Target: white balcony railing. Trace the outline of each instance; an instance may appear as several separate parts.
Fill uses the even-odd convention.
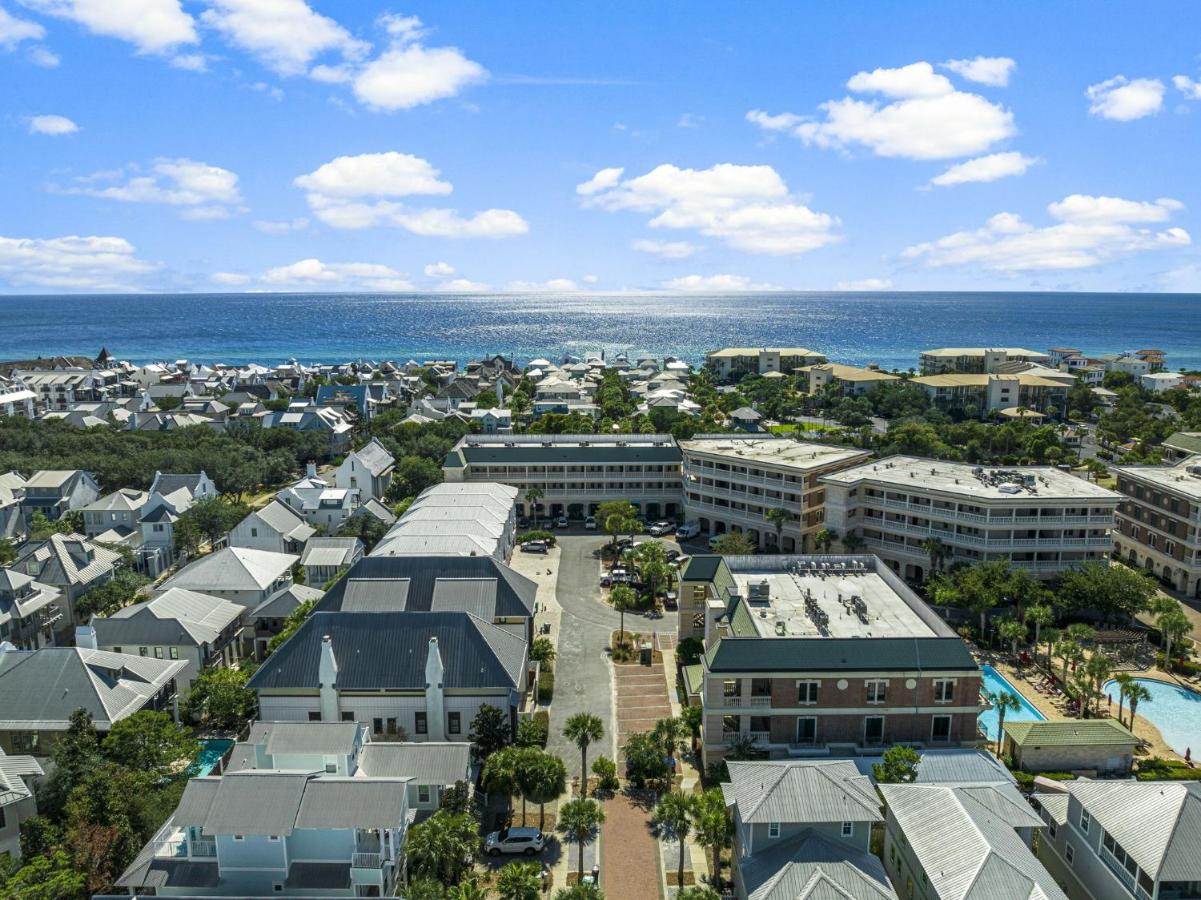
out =
[[[351,868],[378,869],[382,867],[384,857],[381,853],[359,852],[352,853],[351,864]]]

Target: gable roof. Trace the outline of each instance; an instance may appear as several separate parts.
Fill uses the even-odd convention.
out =
[[[409,777],[417,784],[448,786],[470,777],[471,759],[471,744],[463,742],[369,742],[362,748],[359,759],[357,774],[379,777]]]
[[[121,558],[119,553],[88,540],[83,535],[54,533],[42,541],[27,543],[12,566],[33,575],[42,582],[54,585],[86,585],[112,571]]]
[[[171,474],[156,472],[155,478],[151,486],[151,492],[157,492],[164,495],[170,494],[182,488],[187,490],[191,496],[195,497],[207,475],[202,471],[198,473],[184,474]]]
[[[192,562],[160,586],[160,590],[180,587],[198,591],[254,591],[266,588],[282,575],[289,571],[298,558],[294,555],[237,547],[228,547]]]
[[[361,555],[363,544],[357,537],[312,537],[306,543],[299,562],[303,566],[348,566],[356,554]]]
[[[395,463],[394,458],[377,438],[373,438],[368,444],[352,453],[359,461],[373,476],[378,477],[387,472]]]
[[[292,754],[349,755],[353,753],[360,726],[353,722],[256,722],[251,725],[245,743],[263,746],[268,755]]]
[[[91,624],[100,643],[115,645],[142,643],[183,644],[213,644],[225,629],[240,618],[244,611],[242,607],[225,599],[180,588],[171,588],[152,599],[125,607],[108,617],[93,617]]]
[[[750,900],[895,900],[896,896],[880,859],[871,854],[830,839],[811,829],[806,830],[740,862],[739,869]]]
[[[316,534],[316,529],[280,500],[274,499],[263,507],[250,514],[287,539],[304,542]]]
[[[321,590],[304,585],[293,584],[273,594],[251,612],[251,618],[285,618],[299,606],[303,603],[321,598],[324,594]]]
[[[721,785],[728,805],[737,806],[740,819],[749,824],[775,822],[817,824],[851,821],[874,822],[883,820],[878,799],[868,778],[860,773],[851,761],[833,761],[732,761],[728,763],[730,782]]]

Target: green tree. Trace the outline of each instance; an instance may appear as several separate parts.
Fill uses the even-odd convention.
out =
[[[514,862],[502,867],[498,873],[496,887],[500,900],[538,900],[541,893],[541,867],[538,863],[528,862]]]
[[[754,552],[754,547],[742,532],[729,532],[724,534],[714,543],[713,552],[725,556],[749,555]]]
[[[534,749],[510,745],[494,752],[487,758],[481,773],[481,785],[490,793],[499,794],[505,801],[507,809],[513,793],[519,793],[522,798],[522,819],[523,825],[525,820],[525,794],[522,789],[521,778],[526,762],[526,752]]]
[[[551,663],[555,659],[556,653],[554,644],[548,637],[542,636],[534,639],[530,646],[529,657],[532,661],[545,665]]]
[[[602,755],[593,762],[591,769],[597,780],[597,792],[604,791],[615,791],[619,786],[616,763],[611,759]]]
[[[632,734],[628,737],[624,749],[627,777],[636,787],[642,787],[649,781],[657,781],[665,779],[669,772],[664,749],[652,732],[641,732]]]
[[[689,736],[689,728],[681,718],[667,717],[657,721],[652,730],[655,740],[659,742],[669,757],[674,757],[677,746]]]
[[[1146,609],[1158,590],[1154,580],[1149,574],[1132,569],[1120,564],[1111,565],[1097,561],[1064,573],[1061,578],[1058,591],[1059,600],[1067,609],[1075,611],[1095,609],[1109,620],[1129,619]]]
[[[306,620],[316,605],[316,598],[300,602],[287,617],[280,632],[272,636],[268,642],[266,650],[268,655],[272,653],[294,634]]]
[[[604,900],[604,895],[597,885],[578,883],[569,887],[563,888],[555,893],[554,900]]]
[[[637,518],[637,510],[628,500],[612,500],[600,504],[597,509],[596,517],[606,534],[610,535],[612,539],[612,550],[616,553],[617,538],[628,530],[626,523],[630,520]]]
[[[721,900],[720,895],[715,891],[709,887],[698,885],[683,887],[675,896],[675,900]]]
[[[604,727],[600,718],[592,713],[581,712],[573,715],[568,718],[563,729],[563,735],[577,746],[581,753],[581,797],[585,799],[588,795],[588,777],[587,754],[590,745],[600,740],[604,734]]]
[[[67,729],[55,746],[52,754],[53,770],[38,795],[38,810],[55,818],[60,815],[72,791],[100,761],[100,743],[91,714],[82,707],[70,713]]]
[[[140,599],[138,592],[151,581],[146,576],[130,569],[121,568],[117,570],[109,580],[83,593],[76,602],[76,612],[81,620],[86,621],[94,615],[109,615]]]
[[[447,889],[445,896],[446,900],[487,900],[487,891],[479,885],[478,881],[474,876],[469,878]]]
[[[1119,724],[1124,724],[1123,715],[1124,706],[1129,694],[1130,687],[1135,684],[1135,676],[1127,672],[1119,672],[1114,675],[1114,681],[1118,685],[1119,703],[1117,718]]]
[[[500,708],[489,704],[485,704],[480,707],[472,721],[469,736],[472,746],[472,753],[477,761],[483,763],[494,753],[509,745],[512,740],[512,729],[508,717]]]
[[[249,507],[243,504],[231,502],[223,497],[199,499],[179,516],[179,521],[186,521],[195,525],[196,530],[206,538],[211,545],[217,542],[250,513]]]
[[[782,550],[782,534],[785,527],[793,518],[786,508],[776,507],[766,510],[765,519],[775,528],[776,538],[776,547]],[[832,539],[832,533],[825,528],[818,532],[819,537],[824,534]],[[826,541],[827,549],[830,541]],[[818,538],[815,537],[815,544]]]
[[[848,532],[842,539],[843,548],[847,554],[857,554],[865,545],[865,541],[860,535]]]
[[[16,560],[17,556],[16,546],[10,538],[6,537],[0,537],[0,567],[6,567],[12,564]]]
[[[599,826],[605,822],[605,815],[599,803],[584,796],[568,801],[559,808],[557,827],[569,842],[575,842],[578,847],[578,877],[582,880],[584,869],[583,855],[585,845],[595,839]]]
[[[1163,636],[1165,644],[1164,661],[1166,670],[1170,672],[1172,668],[1172,651],[1173,645],[1181,641],[1188,635],[1192,628],[1191,622],[1178,604],[1176,608],[1167,610],[1158,616],[1156,623]]]
[[[87,894],[84,874],[75,869],[69,856],[63,850],[56,850],[51,854],[30,858],[4,882],[3,897],[25,900],[78,900]]]
[[[697,843],[712,854],[711,866],[713,885],[720,889],[721,854],[729,846],[733,835],[733,824],[728,813],[723,793],[720,788],[712,788],[695,797],[695,806],[692,812],[694,829]]]
[[[530,518],[536,527],[538,519],[538,512],[541,500],[544,496],[543,490],[535,485],[529,485],[525,492],[525,500],[530,512]]]
[[[409,829],[405,850],[412,871],[419,876],[435,879],[446,887],[460,882],[465,873],[469,872],[479,849],[478,823],[469,813],[454,813],[441,810],[424,821],[414,825]]]
[[[254,716],[257,705],[257,695],[246,686],[252,671],[248,667],[238,669],[216,668],[203,670],[193,682],[188,696],[187,707],[191,714],[198,715],[206,722],[218,727],[235,728]]]
[[[445,900],[448,896],[441,883],[433,879],[422,877],[412,879],[405,888],[402,896],[408,900]]]
[[[1025,622],[1029,625],[1033,625],[1035,630],[1034,641],[1035,653],[1041,640],[1043,628],[1052,624],[1055,620],[1054,611],[1050,605],[1034,605],[1027,608],[1025,612]],[[1048,654],[1049,650],[1050,641],[1048,641]]]
[[[938,537],[930,537],[922,541],[922,548],[927,554],[929,558],[929,573],[934,574],[941,571],[943,560],[949,552],[951,548]]]
[[[610,590],[610,600],[613,608],[620,613],[619,641],[624,644],[625,637],[624,618],[626,611],[633,608],[637,605],[637,596],[633,588],[626,584],[617,584]]]
[[[188,730],[176,724],[167,713],[151,710],[142,710],[114,723],[101,744],[101,750],[110,761],[130,769],[150,773],[161,779],[187,768],[179,765],[181,761],[191,761],[201,750],[200,744]]]
[[[694,703],[682,708],[680,718],[686,729],[693,748],[700,739],[704,713],[702,704]]]
[[[1027,627],[1023,622],[1014,618],[1006,617],[999,620],[996,624],[996,630],[999,637],[1004,641],[1009,643],[1011,655],[1016,656],[1018,643],[1025,640],[1027,633]]]
[[[685,842],[692,829],[692,825],[696,807],[694,795],[686,794],[680,791],[672,791],[663,795],[654,809],[652,820],[666,839],[674,839],[679,841],[677,886],[684,886]]]
[[[1137,714],[1137,710],[1140,703],[1152,701],[1153,697],[1149,689],[1145,686],[1136,682],[1129,687],[1127,691],[1127,695],[1129,703],[1130,717],[1129,716],[1130,728],[1133,732],[1135,718]]]
[[[1021,705],[1016,696],[1005,690],[1001,690],[987,694],[988,701],[996,708],[998,715],[996,750],[997,755],[1000,756],[1004,733],[1003,728],[1007,712],[1020,710]]]
[[[518,778],[522,785],[523,799],[528,796],[530,800],[539,804],[539,829],[545,829],[545,804],[558,799],[567,789],[567,778],[566,767],[563,760],[552,754],[539,751],[537,757],[531,757],[525,765],[529,768]]]
[[[921,757],[917,751],[910,747],[903,745],[895,745],[885,750],[882,757],[882,762],[873,764],[873,775],[878,783],[886,784],[911,783],[916,780]]]

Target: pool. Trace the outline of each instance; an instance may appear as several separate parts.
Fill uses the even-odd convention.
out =
[[[198,777],[210,774],[217,766],[224,755],[233,745],[234,741],[227,739],[210,739],[201,742],[201,750],[196,759],[189,770],[190,774]]]
[[[1016,697],[1021,707],[1017,710],[1009,710],[1006,714],[1005,721],[1043,721],[1047,718],[1035,707],[1000,673],[988,664],[982,666],[982,690],[987,693],[1007,693]],[[998,710],[994,707],[985,711],[979,715],[980,726],[991,741],[998,740],[999,724]]]
[[[1201,694],[1174,684],[1148,678],[1135,678],[1135,682],[1144,687],[1150,692],[1150,699],[1141,701],[1138,706],[1138,714],[1153,724],[1160,732],[1165,743],[1182,756],[1188,750],[1195,749],[1201,752]],[[1120,689],[1116,682],[1111,680],[1103,686],[1103,691],[1112,697],[1114,705],[1112,709],[1115,713]],[[1128,709],[1128,704],[1124,704],[1124,710]]]

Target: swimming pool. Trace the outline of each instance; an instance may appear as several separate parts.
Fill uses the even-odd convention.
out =
[[[235,742],[228,739],[210,739],[201,742],[201,750],[196,759],[188,771],[194,776],[204,776],[210,774],[216,767],[224,755]]]
[[[1143,700],[1138,706],[1138,714],[1156,726],[1166,744],[1183,756],[1187,750],[1195,749],[1201,752],[1201,694],[1174,684],[1147,678],[1136,678],[1135,682],[1146,688],[1150,692],[1151,700]],[[1103,686],[1103,691],[1113,698],[1115,712],[1120,689],[1116,682],[1111,680]]]
[[[1018,710],[1008,710],[1005,717],[1006,721],[1043,721],[1047,718],[1035,707],[1000,673],[988,664],[982,666],[982,689],[987,693],[1007,693],[1017,698],[1020,705]],[[979,723],[989,739],[994,741],[998,740],[999,724],[998,710],[994,707],[985,711],[979,715]]]

